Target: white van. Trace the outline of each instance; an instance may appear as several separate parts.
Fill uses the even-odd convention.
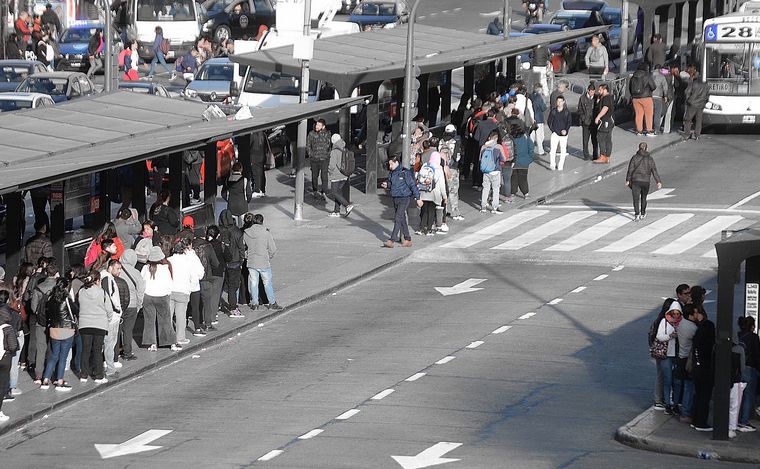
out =
[[[155,29],[158,25],[162,28],[164,38],[170,41],[170,51],[166,55],[166,59],[173,59],[181,56],[191,49],[199,36],[205,19],[200,6],[193,0],[128,0],[131,35],[138,40],[138,52],[141,58],[152,61],[153,55],[153,44],[155,37]]]

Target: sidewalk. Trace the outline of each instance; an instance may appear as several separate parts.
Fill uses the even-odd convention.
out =
[[[742,463],[760,464],[760,432],[748,433],[738,433],[737,437],[726,441],[718,441],[712,440],[712,432],[697,432],[688,425],[679,422],[677,416],[672,417],[651,407],[627,424],[619,428],[615,435],[615,439],[621,443],[639,449],[690,457]]]
[[[462,184],[460,209],[467,220],[450,223],[451,232],[447,235],[429,237],[414,237],[413,248],[382,249],[381,245],[388,237],[393,224],[393,211],[388,197],[383,194],[366,194],[354,189],[351,196],[356,208],[348,218],[331,218],[326,215],[332,208],[332,202],[313,199],[310,188],[310,176],[307,171],[304,221],[297,223],[292,220],[294,180],[287,176],[288,168],[267,171],[267,197],[251,202],[251,211],[262,214],[276,241],[278,252],[273,262],[274,285],[278,303],[286,307],[282,312],[256,311],[240,306],[246,319],[231,319],[220,313],[218,331],[203,338],[189,337],[191,342],[178,353],[163,349],[156,352],[148,352],[146,348],[135,348],[138,360],[125,362],[119,373],[106,384],[80,383],[69,370],[64,377],[74,388],[66,393],[39,389],[26,372],[20,372],[19,387],[23,393],[13,401],[4,403],[3,412],[12,418],[0,426],[0,435],[46,415],[51,411],[170,363],[179,358],[201,353],[208,347],[233,339],[240,333],[360,281],[402,262],[416,250],[443,242],[445,238],[473,230],[493,222],[493,215],[479,213],[479,192],[472,189],[469,182]],[[622,129],[615,130],[612,164],[598,165],[579,159],[580,129],[572,128],[568,146],[571,153],[562,172],[548,170],[547,155],[530,169],[531,200],[518,198],[514,204],[504,204],[503,208],[510,211],[551,199],[564,192],[615,173],[626,165],[640,138]],[[651,149],[661,148],[678,141],[678,134],[647,139]],[[418,220],[411,220],[411,225],[416,226]]]

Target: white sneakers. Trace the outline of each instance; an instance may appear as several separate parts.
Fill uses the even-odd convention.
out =
[[[5,422],[9,420],[10,418],[10,417],[6,415],[1,411],[0,412],[0,422]]]

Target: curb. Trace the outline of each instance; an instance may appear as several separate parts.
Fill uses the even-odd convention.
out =
[[[654,452],[701,459],[709,459],[730,462],[760,464],[760,454],[756,451],[747,451],[732,445],[731,441],[711,441],[707,442],[693,441],[682,442],[670,437],[657,436],[658,431],[662,434],[661,425],[654,429],[651,425],[641,429],[635,428],[653,415],[662,415],[659,411],[649,408],[628,423],[618,428],[613,438],[620,443],[636,449]],[[711,458],[701,458],[700,453],[712,453]],[[663,417],[663,423],[670,419]]]
[[[55,402],[43,408],[21,417],[0,427],[0,437],[8,434],[15,430],[43,417],[53,410],[59,410],[69,406],[82,399],[87,398],[109,388],[131,381],[163,366],[202,349],[217,345],[243,332],[273,320],[287,313],[331,295],[336,292],[355,285],[362,281],[388,270],[406,261],[414,251],[410,250],[409,254],[386,262],[374,268],[331,286],[295,302],[278,311],[270,312],[248,323],[241,324],[212,338],[189,345],[183,347],[181,351],[173,353],[146,365],[123,377],[110,378],[108,383],[97,385]]]

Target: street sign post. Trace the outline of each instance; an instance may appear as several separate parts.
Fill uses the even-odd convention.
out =
[[[405,65],[404,95],[403,132],[402,139],[403,143],[402,152],[403,158],[402,167],[409,168],[411,159],[411,121],[415,117],[412,113],[412,89],[414,78],[414,68],[413,64],[414,54],[414,27],[416,19],[417,10],[421,0],[415,0],[409,15],[407,27],[407,45]]]
[[[308,99],[310,74],[309,67],[309,61],[313,52],[313,43],[311,40],[311,0],[303,0],[304,4],[303,37],[303,41],[298,45],[293,47],[294,58],[301,60],[300,103],[307,103]],[[304,119],[298,123],[297,148],[295,159],[295,169],[296,173],[294,211],[294,220],[299,221],[303,220],[303,209],[305,184],[304,180],[305,174],[304,166],[306,147],[306,143],[308,120]]]

